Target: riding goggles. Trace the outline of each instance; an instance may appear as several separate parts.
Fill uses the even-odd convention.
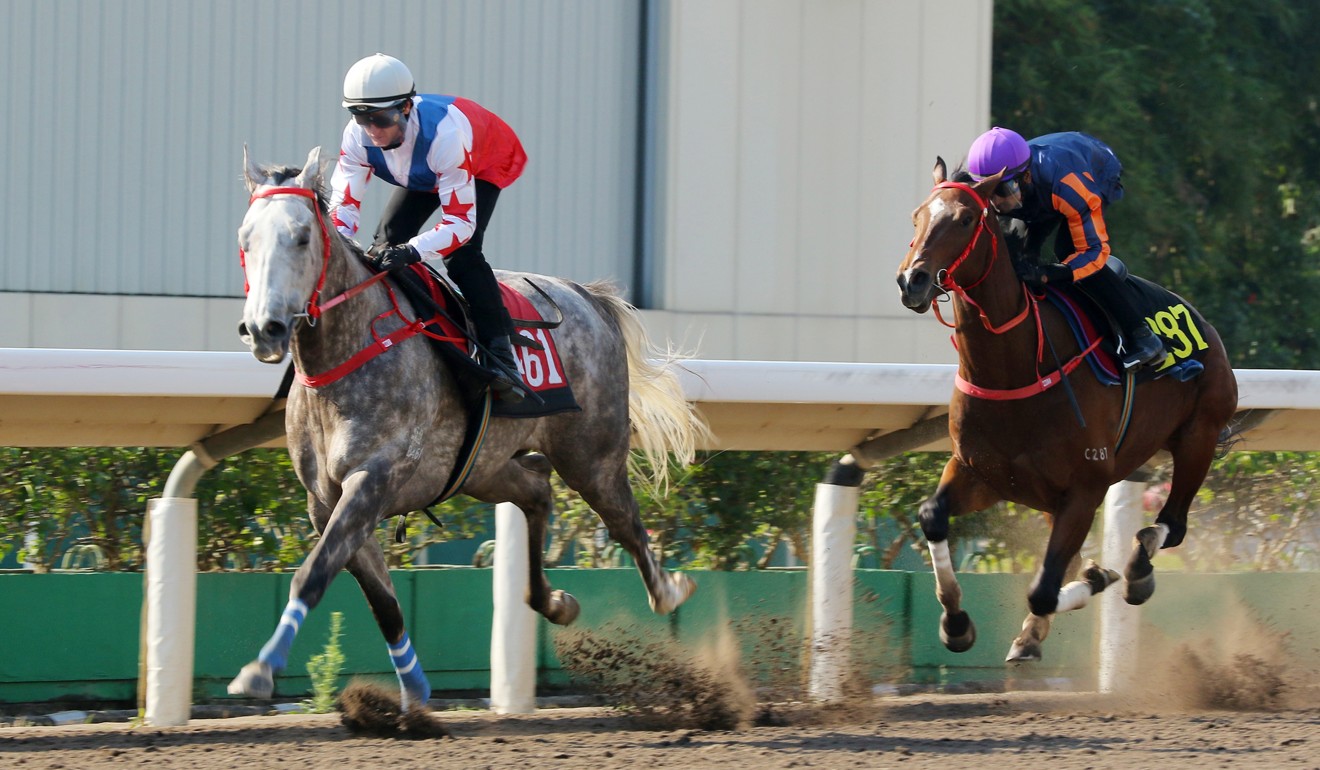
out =
[[[992,197],[1001,198],[1010,198],[1018,194],[1021,188],[1019,179],[1015,178],[1000,182],[992,193]]]
[[[357,124],[365,126],[369,125],[381,128],[386,128],[403,123],[403,115],[401,107],[395,106],[381,108],[374,105],[353,105],[349,110]]]

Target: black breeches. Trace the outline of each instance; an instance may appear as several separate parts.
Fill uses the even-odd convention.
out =
[[[428,220],[440,206],[441,200],[435,192],[418,191],[401,188],[394,192],[384,209],[373,240],[373,246],[402,244],[417,235]],[[499,196],[500,187],[478,178],[475,182],[476,198],[475,212],[476,218],[474,233],[464,248],[475,245],[480,252],[484,234]]]
[[[484,234],[500,194],[500,188],[486,180],[476,179],[476,220],[473,235],[465,244],[444,258],[447,273],[467,299],[480,342],[485,343],[495,337],[513,334],[513,328],[502,302],[497,282],[482,250]],[[394,193],[383,212],[373,243],[377,245],[396,245],[406,242],[417,234],[440,205],[441,199],[433,192],[399,189]]]

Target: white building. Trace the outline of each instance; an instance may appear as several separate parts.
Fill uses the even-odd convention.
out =
[[[0,346],[241,351],[236,331],[243,293],[234,235],[247,201],[240,173],[244,142],[258,161],[299,164],[317,143],[332,157],[347,114],[338,106],[342,75],[355,59],[380,50],[407,61],[422,91],[459,94],[484,103],[517,129],[531,157],[526,174],[502,196],[486,244],[495,266],[618,282],[645,312],[649,329],[709,358],[951,363],[946,329],[901,307],[892,276],[911,236],[909,213],[926,194],[937,153],[954,163],[988,122],[992,3],[988,0],[385,0],[377,2],[225,0],[10,0],[0,7],[4,77],[0,81],[7,165],[0,219]],[[364,226],[367,240],[390,188],[379,182],[366,192]]]

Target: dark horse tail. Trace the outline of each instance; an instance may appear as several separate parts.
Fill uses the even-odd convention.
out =
[[[1217,440],[1216,458],[1221,459],[1238,444],[1243,441],[1243,434],[1261,424],[1269,415],[1271,410],[1249,410],[1240,413],[1221,431]]]
[[[668,484],[671,452],[680,467],[693,461],[698,443],[709,438],[711,434],[703,418],[685,398],[677,373],[682,361],[689,357],[670,349],[661,351],[649,339],[636,308],[621,298],[613,285],[607,282],[593,282],[583,286],[591,298],[614,321],[624,341],[627,354],[629,393],[629,417],[632,433],[632,445],[647,458],[653,491],[663,494]],[[635,477],[644,478],[634,459],[630,458],[629,467]]]

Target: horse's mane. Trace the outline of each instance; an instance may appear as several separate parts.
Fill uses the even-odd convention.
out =
[[[970,173],[963,165],[960,165],[955,168],[950,177],[950,181],[952,181],[966,184],[970,184],[975,181]]]

